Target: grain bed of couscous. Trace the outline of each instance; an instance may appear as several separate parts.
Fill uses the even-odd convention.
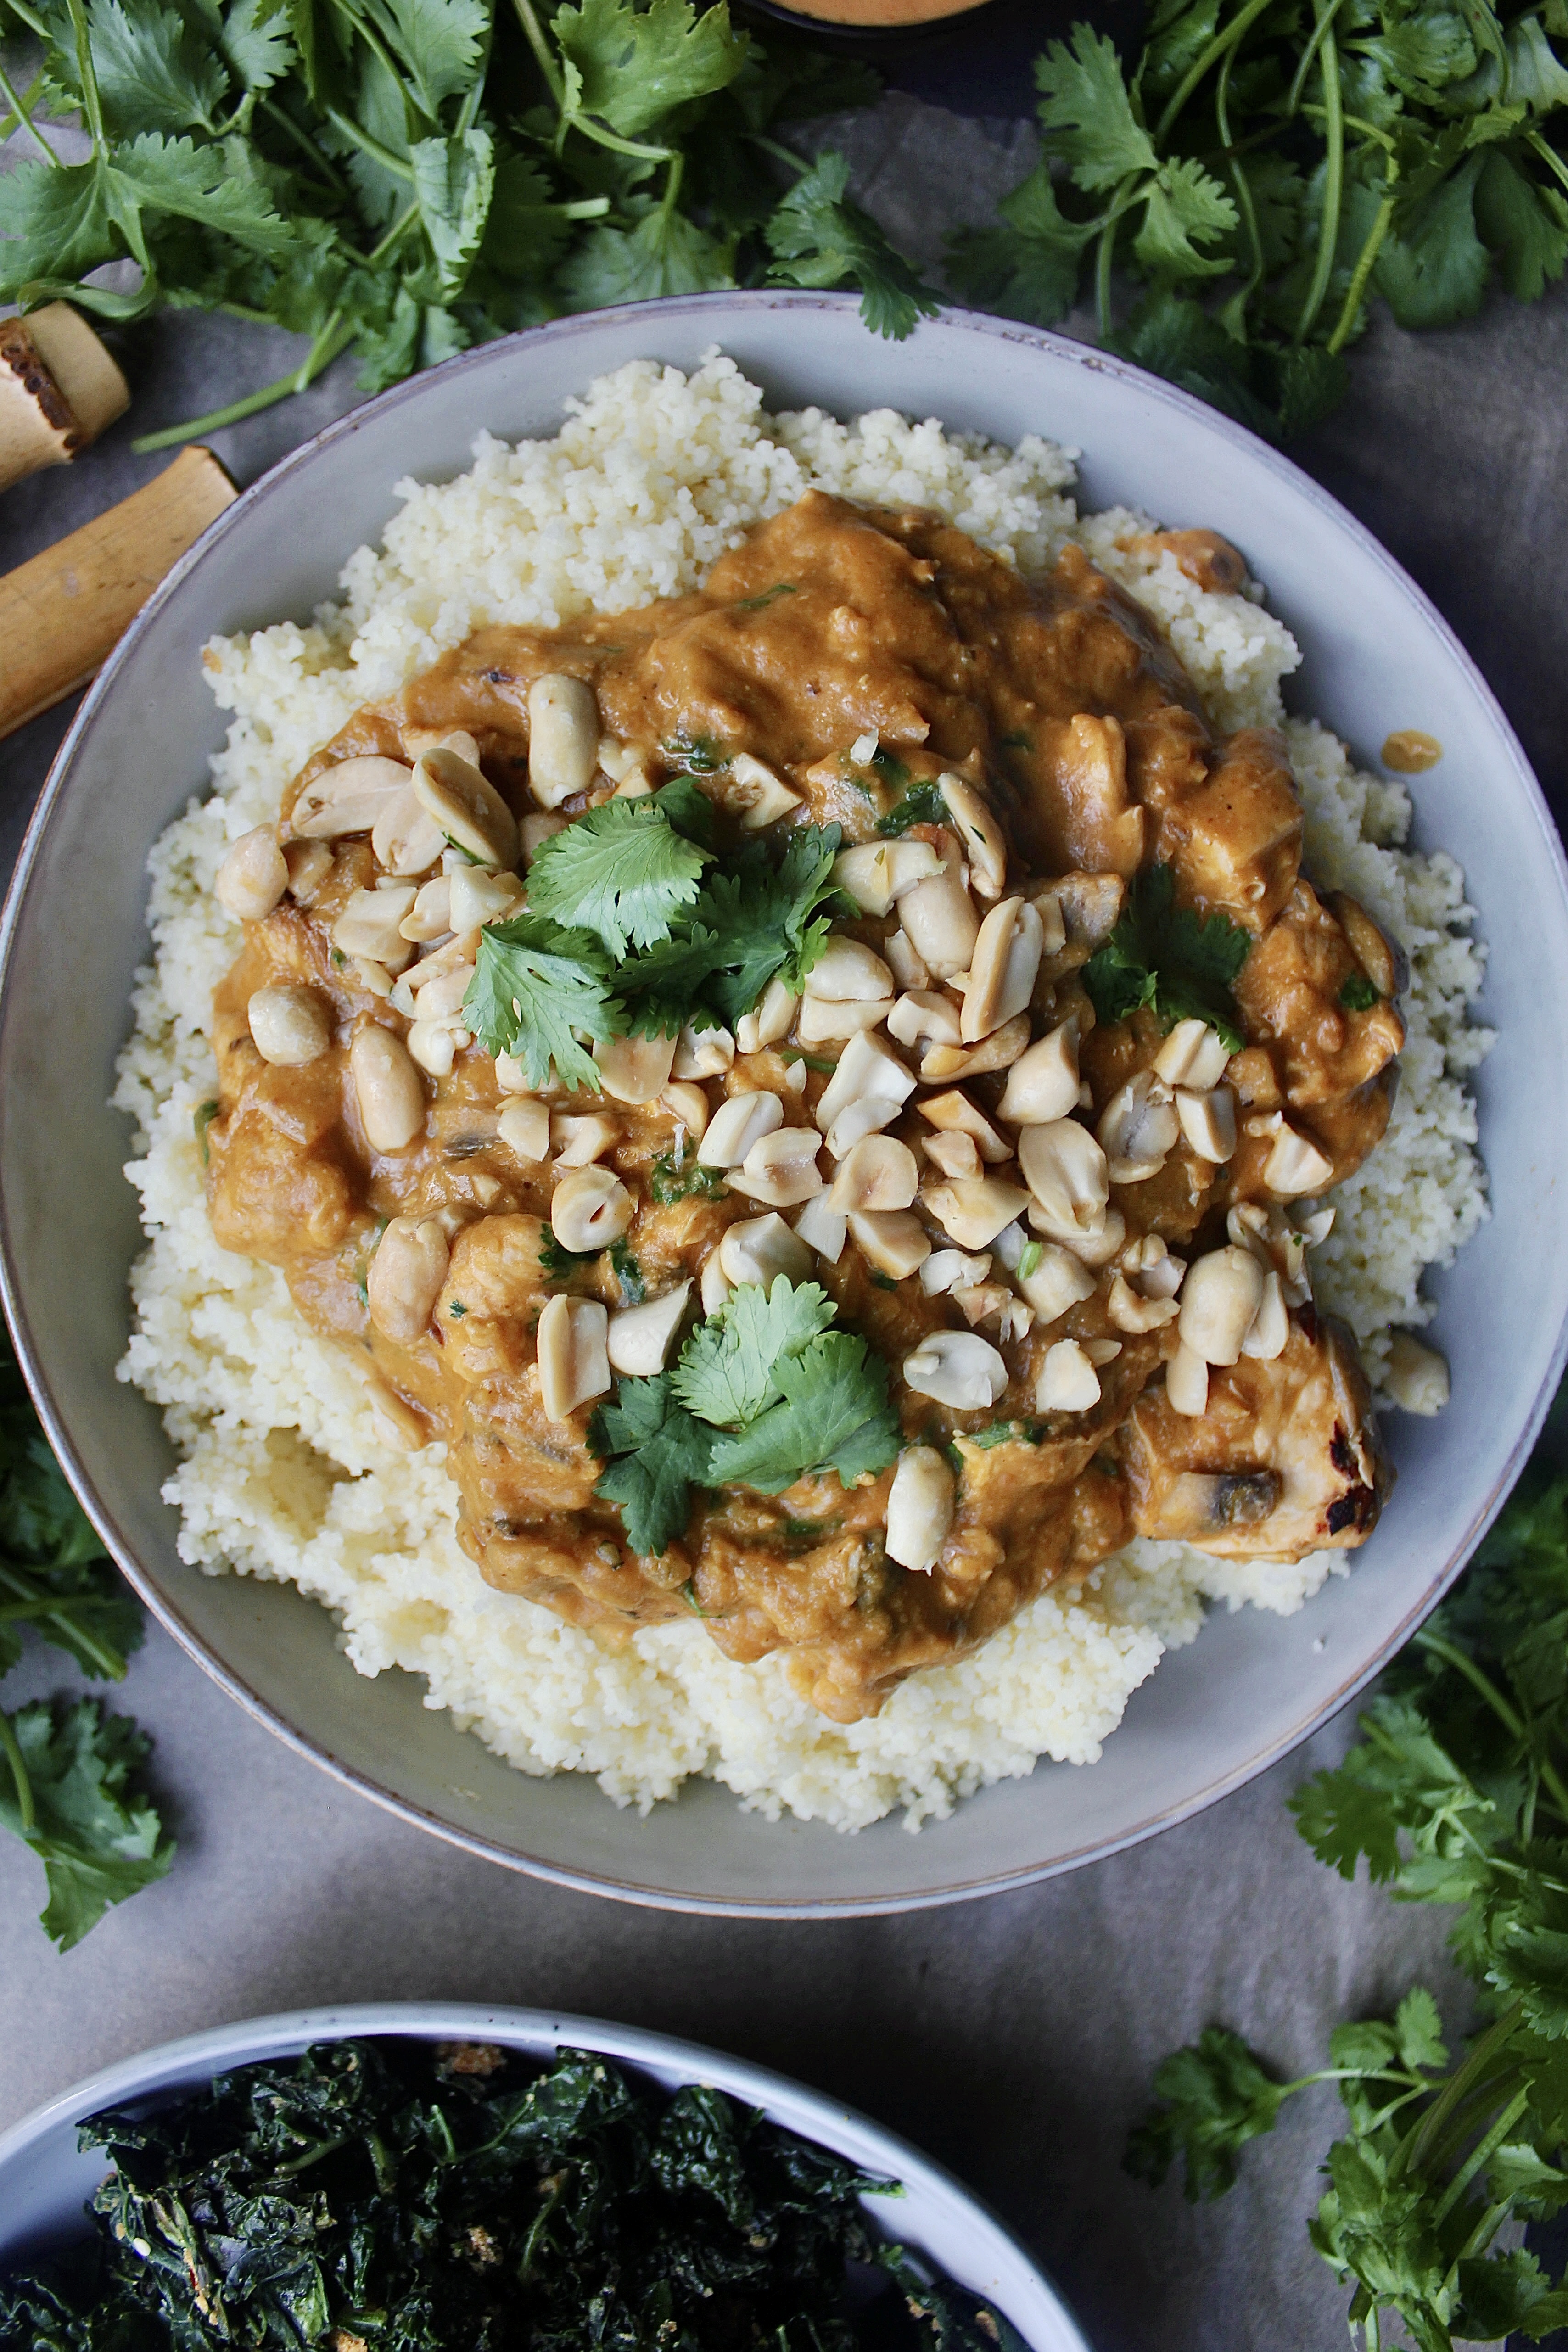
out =
[[[210,1000],[237,938],[210,886],[229,844],[275,816],[283,785],[362,702],[389,693],[482,624],[557,624],[690,590],[744,530],[816,486],[848,498],[924,505],[1028,570],[1044,569],[1069,537],[1149,608],[1190,671],[1218,728],[1281,723],[1280,687],[1300,656],[1261,597],[1200,591],[1167,554],[1136,546],[1150,521],[1123,509],[1080,518],[1070,499],[1074,454],[1033,436],[1010,450],[882,410],[846,425],[816,410],[773,418],[734,363],[715,354],[693,375],[638,362],[592,386],[555,439],[509,446],[481,435],[471,472],[440,487],[405,482],[382,543],[349,558],[339,604],[205,649],[212,687],[233,720],[207,798],[194,799],[151,854],[153,964],[140,975],[115,1101],[132,1115],[146,1249],[133,1274],[134,1330],[121,1371],[161,1407],[181,1461],[164,1490],[182,1513],[181,1554],[207,1570],[290,1580],[332,1611],[359,1672],[402,1666],[426,1678],[428,1699],[522,1771],[585,1770],[613,1799],[647,1809],[696,1772],[720,1780],[752,1808],[858,1828],[899,1807],[912,1828],[991,1780],[1027,1773],[1039,1757],[1089,1764],[1164,1650],[1195,1638],[1208,1601],[1293,1612],[1354,1557],[1322,1553],[1293,1566],[1221,1560],[1179,1546],[1134,1542],[1076,1590],[1049,1590],[973,1655],[906,1681],[874,1719],[835,1725],[791,1690],[781,1658],[731,1664],[697,1623],[653,1626],[612,1649],[529,1601],[489,1590],[458,1547],[442,1446],[396,1454],[379,1443],[357,1365],[296,1315],[280,1272],[216,1246],[207,1222],[192,1114],[213,1091]],[[1412,803],[1403,785],[1356,771],[1339,741],[1314,720],[1284,721],[1306,815],[1306,865],[1321,885],[1352,890],[1410,958],[1401,1084],[1386,1139],[1335,1196],[1338,1222],[1313,1258],[1317,1296],[1354,1328],[1374,1381],[1387,1363],[1387,1327],[1424,1323],[1423,1269],[1448,1262],[1487,1213],[1474,1106],[1463,1083],[1490,1041],[1467,1016],[1484,973],[1458,868],[1447,855],[1405,849]]]

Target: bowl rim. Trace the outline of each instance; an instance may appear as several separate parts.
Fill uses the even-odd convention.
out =
[[[851,2153],[845,2141],[861,2143],[855,2160],[962,2206],[990,2265],[1000,2253],[1016,2265],[1023,2286],[1057,2312],[1063,2337],[1092,2352],[1068,2302],[1015,2231],[968,2184],[910,2141],[855,2106],[784,2073],[683,2037],[570,2011],[459,2001],[412,2000],[329,2004],[232,2021],[137,2052],[66,2087],[0,2135],[0,2174],[51,2133],[102,2111],[153,2093],[176,2074],[222,2071],[256,2061],[279,2044],[394,2037],[434,2041],[499,2041],[539,2055],[542,2044],[590,2050],[647,2073],[678,2073],[688,2082],[705,2083],[772,2115],[781,2107],[805,2108],[811,2121],[784,2126],[840,2154]]]
[[[219,1660],[131,1552],[83,1464],[55,1404],[21,1300],[9,1221],[0,1214],[0,1296],[24,1377],[47,1438],[100,1538],[143,1603],[187,1654],[249,1716],[320,1769],[397,1817],[476,1855],[562,1887],[659,1909],[751,1918],[822,1918],[890,1915],[1016,1891],[1131,1848],[1194,1817],[1260,1776],[1340,1713],[1374,1678],[1454,1582],[1518,1479],[1568,1366],[1568,1313],[1555,1334],[1545,1375],[1502,1470],[1422,1594],[1376,1651],[1249,1759],[1112,1835],[1091,1837],[1056,1857],[909,1894],[824,1895],[800,1900],[706,1895],[653,1886],[524,1854],[439,1816],[295,1727],[234,1667]],[[355,433],[367,419],[421,398],[425,385],[484,367],[504,348],[570,342],[615,321],[710,317],[721,347],[723,319],[762,310],[839,312],[858,308],[856,295],[763,288],[672,297],[576,314],[472,348],[360,404],[286,453],[215,520],[153,591],[93,680],[58,749],[25,835],[0,914],[0,999],[6,990],[23,905],[80,740],[116,689],[120,671],[168,601],[217,541],[247,523],[280,479]],[[1528,756],[1492,688],[1445,616],[1370,530],[1279,449],[1190,393],[1099,348],[1004,318],[944,305],[931,324],[1032,347],[1088,372],[1114,378],[1257,463],[1350,538],[1418,613],[1481,706],[1514,770],[1562,896],[1568,902],[1568,856]]]

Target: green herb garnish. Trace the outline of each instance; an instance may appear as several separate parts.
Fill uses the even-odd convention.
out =
[[[152,1744],[129,1717],[104,1715],[94,1698],[33,1702],[0,1717],[0,1824],[32,1848],[44,1865],[48,1898],[40,1922],[63,1952],[79,1942],[109,1907],[167,1874],[174,1850],[153,1806],[133,1784]],[[89,1677],[120,1680],[142,1636],[142,1612],[71,1492],[43,1435],[4,1330],[0,1328],[0,1676],[22,1659],[24,1630],[67,1654]]]
[[[1351,1879],[1361,1864],[1399,1900],[1458,1906],[1448,1946],[1478,1989],[1481,2016],[1465,2055],[1451,2060],[1431,1994],[1415,1986],[1388,2020],[1344,2023],[1331,2037],[1326,2067],[1281,2083],[1237,2036],[1217,2026],[1164,2061],[1154,2080],[1158,2103],[1133,2134],[1126,2161],[1136,2176],[1156,2182],[1179,2160],[1190,2198],[1218,2196],[1233,2183],[1245,2143],[1272,2127],[1283,2105],[1315,2084],[1336,2082],[1348,2123],[1323,2166],[1329,2183],[1310,2229],[1314,2245],[1352,2294],[1350,2320],[1371,2347],[1409,2339],[1427,2352],[1447,2352],[1456,2339],[1498,2340],[1518,2330],[1533,2340],[1568,2323],[1568,2286],[1525,2248],[1494,2251],[1503,2229],[1560,2211],[1568,2200],[1568,1985],[1563,1964],[1568,1874],[1568,1483],[1532,1467],[1458,1588],[1401,1654],[1360,1724],[1364,1737],[1339,1769],[1318,1773],[1290,1801],[1300,1832],[1320,1859]]]
[[[598,937],[592,931],[565,928],[531,912],[480,929],[477,969],[464,1001],[464,1019],[484,1049],[493,1056],[505,1052],[521,1063],[531,1088],[549,1086],[552,1061],[563,1087],[600,1088],[598,1067],[574,1033],[579,1030],[596,1041],[624,1034],[626,1018],[609,991],[610,964]]]
[[[1026,1243],[1020,1254],[1016,1271],[1021,1279],[1026,1279],[1035,1273],[1043,1259],[1045,1246],[1037,1241],[1032,1240]]]
[[[726,1197],[727,1190],[723,1171],[700,1163],[690,1150],[679,1163],[671,1152],[658,1155],[650,1165],[649,1193],[656,1205],[665,1206],[694,1196],[713,1201]]]
[[[835,917],[849,910],[831,877],[841,838],[839,827],[806,825],[790,834],[776,866],[760,844],[736,853],[722,871],[713,871],[689,907],[672,921],[670,937],[626,961],[616,978],[633,1034],[672,1034],[689,1021],[708,1017],[731,1027],[754,1006],[776,974],[797,990],[823,950]]]
[[[714,1426],[752,1422],[782,1396],[773,1374],[782,1358],[799,1353],[832,1323],[836,1310],[826,1292],[814,1283],[796,1286],[779,1275],[769,1291],[757,1285],[743,1285],[689,1337],[671,1377],[674,1392],[689,1410]]]
[[[1013,1420],[992,1423],[978,1431],[960,1433],[964,1444],[985,1450],[1008,1443],[1041,1444],[1045,1434],[1045,1423],[1035,1420]]]
[[[1100,1022],[1109,1025],[1126,1019],[1140,1006],[1150,1006],[1165,1029],[1188,1017],[1205,1021],[1235,1053],[1244,1042],[1232,987],[1250,948],[1249,935],[1219,913],[1202,921],[1193,911],[1174,907],[1174,872],[1168,865],[1156,865],[1133,877],[1123,913],[1110,936],[1085,965],[1083,977]]]
[[[693,737],[680,731],[661,744],[661,755],[667,764],[689,775],[712,775],[720,772],[730,764],[731,756],[718,740],[705,736]]]
[[[768,274],[772,281],[807,288],[832,288],[851,280],[863,289],[862,317],[876,332],[898,340],[909,335],[921,316],[934,316],[941,299],[892,247],[871,217],[847,198],[848,163],[843,155],[823,152],[768,218],[763,234],[775,258]]]
[[[538,1258],[541,1268],[549,1278],[555,1279],[567,1277],[579,1266],[595,1262],[603,1253],[598,1251],[573,1252],[560,1244],[552,1226],[547,1223],[543,1228],[539,1244]]]
[[[201,1164],[205,1170],[209,1164],[209,1150],[208,1129],[214,1119],[221,1114],[221,1104],[217,1099],[208,1099],[198,1106],[194,1113],[193,1125]]]
[[[646,1283],[639,1265],[626,1239],[622,1237],[611,1244],[608,1253],[611,1265],[619,1285],[623,1304],[628,1307],[640,1304],[646,1297]]]
[[[1535,300],[1568,261],[1568,165],[1561,150],[1568,74],[1554,46],[1568,31],[1559,0],[1505,13],[1487,1],[1458,10],[1444,0],[1357,0],[1353,9],[1261,7],[1256,0],[1174,0],[1150,14],[1143,48],[1124,68],[1110,40],[1081,22],[1036,60],[1044,157],[1000,206],[998,226],[961,232],[950,246],[950,275],[967,299],[1044,326],[1056,324],[1092,283],[1100,341],[1258,429],[1289,435],[1305,429],[1336,404],[1348,381],[1343,353],[1365,330],[1374,297],[1407,329],[1447,325],[1476,311],[1493,276],[1517,299]],[[1149,289],[1119,323],[1115,298],[1118,269]]]
[[[589,1424],[589,1445],[609,1465],[596,1483],[595,1494],[618,1506],[632,1550],[642,1557],[661,1557],[688,1524],[690,1486],[705,1484],[710,1437],[675,1398],[668,1372],[644,1379],[624,1378],[618,1381],[615,1403],[600,1406]]]
[[[1356,971],[1347,976],[1339,992],[1339,1003],[1347,1010],[1357,1013],[1369,1011],[1383,1001],[1382,993],[1363,972]]]
[[[928,782],[912,786],[895,805],[878,820],[877,832],[883,836],[900,836],[917,824],[950,824],[950,814],[941,790],[936,784]]]
[[[782,597],[799,593],[797,585],[788,583],[779,583],[753,596],[737,601],[731,609],[745,612],[757,612],[766,609]]]
[[[671,919],[698,897],[700,877],[710,854],[673,829],[667,814],[651,798],[612,799],[594,808],[543,843],[529,868],[528,887],[531,912],[595,934],[606,953],[618,962],[631,947],[645,948],[669,937]]]
[[[784,40],[769,49],[731,26],[724,3],[698,9],[687,0],[595,0],[497,13],[489,0],[322,0],[320,7],[212,0],[185,16],[153,0],[19,0],[6,11],[41,47],[41,71],[8,110],[13,123],[78,114],[89,146],[84,161],[26,160],[0,183],[0,301],[68,299],[93,314],[124,322],[167,304],[222,310],[310,338],[303,362],[228,407],[144,437],[138,447],[160,446],[238,421],[310,383],[351,349],[369,392],[480,341],[571,310],[775,278],[816,287],[861,283],[866,322],[882,333],[906,334],[933,299],[868,216],[844,198],[844,160],[826,152],[784,194],[773,161],[795,120],[868,102],[878,86],[866,69]],[[102,266],[131,259],[141,274],[132,291],[91,282]]]

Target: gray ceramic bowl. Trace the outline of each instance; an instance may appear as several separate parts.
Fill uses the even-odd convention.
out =
[[[961,2183],[903,2140],[854,2111],[776,2074],[681,2040],[589,2019],[467,2004],[388,2003],[307,2011],[219,2027],[135,2056],[68,2090],[0,2139],[0,2268],[79,2240],[84,2233],[82,2207],[106,2169],[100,2157],[78,2150],[76,2125],[105,2108],[163,2103],[231,2068],[297,2053],[313,2042],[374,2036],[496,2042],[548,2062],[561,2046],[601,2052],[668,2091],[693,2082],[720,2088],[742,2106],[758,2108],[795,2133],[902,2186],[902,2197],[861,2200],[874,2229],[927,2256],[950,2278],[999,2306],[1034,2352],[1090,2352],[1069,2312],[1015,2238]]]
[[[282,462],[221,518],[153,599],[86,699],[32,828],[5,916],[0,1024],[0,1171],[5,1179],[5,1292],[28,1377],[71,1477],[114,1554],[174,1634],[251,1711],[324,1767],[412,1819],[496,1859],[561,1881],[659,1904],[763,1914],[889,1910],[1016,1885],[1117,1849],[1213,1802],[1300,1742],[1362,1685],[1430,1609],[1499,1507],[1540,1423],[1564,1357],[1568,1228],[1558,1203],[1568,1144],[1568,882],[1561,847],[1521,751],[1474,666],[1417,589],[1352,520],[1280,456],[1173,387],[1071,342],[992,320],[950,313],[898,345],[868,335],[849,298],[744,293],[676,300],[570,320],[468,353],[359,409]],[[554,430],[565,398],[618,362],[647,355],[689,367],[719,342],[784,407],[816,403],[845,415],[883,404],[1013,441],[1032,431],[1082,447],[1085,503],[1139,503],[1173,526],[1212,524],[1244,549],[1306,652],[1293,695],[1369,756],[1394,728],[1421,726],[1447,754],[1417,785],[1418,839],[1460,858],[1492,952],[1483,1014],[1500,1034],[1477,1081],[1495,1215],[1436,1288],[1454,1401],[1439,1421],[1393,1420],[1398,1493],[1357,1567],[1294,1619],[1219,1614],[1194,1646],[1165,1660],[1093,1769],[1049,1768],[986,1791],[914,1837],[892,1819],[856,1836],[744,1814],[722,1788],[700,1782],[647,1820],[616,1809],[583,1776],[524,1779],[422,1705],[422,1685],[397,1672],[359,1680],[336,1647],[332,1620],[289,1588],[203,1576],[176,1559],[174,1515],[159,1497],[171,1456],[154,1411],[112,1375],[127,1338],[126,1272],[139,1242],[121,1122],[105,1108],[134,968],[145,954],[143,855],[194,788],[224,732],[196,658],[206,635],[310,614],[352,548],[379,534],[401,475],[453,476],[481,426],[510,437]]]

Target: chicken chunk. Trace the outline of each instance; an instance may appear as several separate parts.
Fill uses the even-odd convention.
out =
[[[1208,1408],[1200,1419],[1179,1414],[1170,1406],[1163,1382],[1143,1391],[1118,1440],[1135,1535],[1189,1542],[1221,1556],[1294,1561],[1315,1550],[1359,1546],[1373,1529],[1392,1486],[1394,1473],[1383,1451],[1367,1384],[1348,1330],[1309,1308],[1294,1316],[1284,1352],[1268,1361],[1242,1358],[1230,1369],[1210,1368]]]

